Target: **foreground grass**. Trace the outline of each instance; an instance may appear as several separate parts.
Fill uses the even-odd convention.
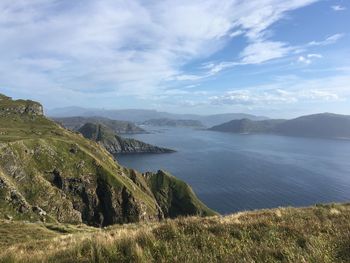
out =
[[[331,205],[323,205],[307,208],[285,208],[239,213],[224,217],[218,216],[203,218],[188,217],[156,223],[130,224],[99,229],[82,226],[25,223],[4,221],[0,222],[0,262],[333,262],[350,262],[350,204],[335,204]]]

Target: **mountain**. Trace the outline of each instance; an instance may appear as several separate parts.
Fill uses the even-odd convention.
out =
[[[198,215],[203,216],[216,214],[198,200],[190,187],[183,182],[163,171],[142,174],[131,169],[124,168],[116,162],[111,154],[99,144],[85,138],[80,134],[63,128],[43,115],[43,108],[39,103],[27,100],[13,100],[5,95],[0,98],[0,219],[24,220],[34,222],[39,220],[54,223],[86,224],[92,226],[106,226],[118,223],[124,223],[144,221],[157,221],[164,218],[185,215]]]
[[[239,120],[235,120],[212,127],[208,130],[227,132],[240,133],[270,133],[291,136],[326,138],[343,138],[350,139],[350,116],[327,113],[320,114],[317,114],[305,116],[289,120],[275,120],[253,121],[245,119]]]
[[[186,119],[178,120],[163,118],[159,119],[151,119],[146,121],[141,124],[146,125],[154,126],[167,127],[179,127],[198,128],[203,128],[204,126],[200,121],[196,120],[190,120]]]
[[[227,132],[240,133],[272,133],[277,125],[285,121],[283,120],[272,120],[254,121],[247,119],[243,119],[239,120],[233,120],[229,122],[224,123],[220,125],[214,126],[208,130]]]
[[[345,138],[350,139],[350,116],[346,115],[342,115],[329,113],[323,113],[321,114],[317,114],[305,116],[286,121],[277,126],[274,130],[276,133],[285,135],[294,136],[312,137],[329,138]]]
[[[170,153],[175,151],[172,150],[155,146],[133,139],[122,138],[116,134],[113,130],[106,126],[102,124],[90,123],[85,123],[78,131],[86,138],[97,142],[107,149],[111,154],[128,153]]]
[[[132,122],[141,123],[151,119],[171,119],[175,120],[184,119],[195,120],[200,121],[204,125],[208,127],[232,120],[237,119],[241,119],[245,118],[253,120],[263,120],[269,118],[262,116],[257,116],[248,114],[240,113],[230,113],[210,115],[182,114],[177,114],[153,110],[141,109],[135,109],[113,110],[73,107],[68,107],[64,108],[58,108],[47,111],[48,116],[56,118],[61,117],[65,117],[84,116],[82,117],[100,116],[111,119],[116,120],[130,121]]]
[[[108,127],[118,134],[129,134],[146,133],[146,131],[133,123],[132,122],[116,120],[112,120],[107,118],[94,116],[96,117],[82,117],[78,116],[76,117],[53,118],[52,117],[53,120],[68,129],[76,131],[80,129],[84,124],[89,123],[102,124]]]
[[[209,127],[233,120],[247,119],[255,121],[266,120],[270,118],[263,116],[257,116],[249,114],[241,113],[226,113],[224,114],[218,114],[205,116],[201,116],[198,118],[205,126]]]
[[[235,262],[239,263],[258,262],[284,262],[288,263],[303,262],[336,262],[343,263],[350,262],[349,244],[350,220],[350,204],[331,204],[302,208],[282,208],[238,213],[230,215],[205,218],[194,217],[182,218],[155,223],[129,224],[121,226],[111,226],[103,230],[82,225],[77,226],[68,224],[28,223],[20,221],[0,220],[0,262],[119,262],[123,263],[134,262]]]

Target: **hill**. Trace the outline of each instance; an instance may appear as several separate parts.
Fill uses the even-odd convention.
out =
[[[175,127],[194,128],[204,128],[204,126],[200,121],[196,120],[182,119],[178,120],[163,118],[159,119],[151,119],[144,122],[141,124],[153,126],[168,127]]]
[[[226,132],[241,133],[270,133],[289,136],[311,137],[320,138],[335,138],[350,139],[350,116],[327,113],[317,114],[304,116],[290,120],[275,120],[253,121],[245,119],[239,120],[235,120],[210,128],[209,130]]]
[[[112,120],[107,118],[101,117],[82,117],[78,116],[78,117],[53,118],[52,119],[56,122],[68,129],[76,131],[80,129],[84,124],[88,123],[101,124],[113,130],[115,133],[120,134],[129,134],[146,133],[146,131],[138,126],[131,122],[126,121]]]
[[[82,116],[87,117],[96,116],[100,116],[115,120],[131,121],[132,122],[141,123],[151,119],[163,119],[182,120],[184,119],[200,121],[203,125],[209,127],[223,123],[232,120],[237,119],[241,119],[245,118],[253,120],[263,120],[269,118],[262,116],[257,116],[249,114],[241,113],[229,113],[209,115],[185,114],[178,114],[154,110],[142,109],[130,109],[112,110],[88,108],[74,107],[67,107],[63,108],[58,108],[47,111],[50,117],[67,117]]]
[[[334,204],[303,208],[283,208],[239,213],[223,217],[218,216],[203,218],[193,217],[168,220],[158,223],[147,223],[111,226],[104,229],[91,228],[83,225],[77,226],[59,224],[37,223],[29,223],[5,220],[0,220],[0,262],[137,262],[235,262],[239,263],[256,262],[329,262],[350,262],[350,204]]]
[[[102,124],[87,123],[78,130],[85,138],[98,142],[112,154],[127,153],[170,153],[175,151],[173,150],[159,147],[148,144],[138,140],[132,139],[123,138],[119,136],[112,130],[108,127]]]
[[[227,132],[238,133],[272,133],[277,125],[285,121],[283,120],[272,120],[254,121],[247,119],[243,119],[239,120],[233,120],[229,122],[221,124],[221,125],[214,126],[208,130]]]
[[[120,166],[107,151],[97,143],[86,139],[81,135],[63,128],[44,116],[42,106],[37,102],[22,100],[13,100],[5,96],[0,96],[0,219],[9,218],[34,222],[38,220],[56,223],[64,223],[85,224],[93,226],[105,226],[118,223],[122,223],[146,221],[156,221],[163,218],[184,215],[211,215],[215,213],[199,201],[188,185],[165,172],[150,173],[142,174],[130,169]],[[178,203],[183,204],[180,209]]]
[[[277,133],[285,135],[294,136],[312,137],[329,138],[345,138],[350,139],[350,116],[344,115],[335,114],[327,113],[317,114],[312,115],[304,116],[284,122],[277,126],[274,130]]]

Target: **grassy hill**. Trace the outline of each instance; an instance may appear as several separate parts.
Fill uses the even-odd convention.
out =
[[[176,184],[177,179],[161,171],[156,174],[151,173],[146,175],[120,166],[107,151],[97,143],[86,139],[81,135],[65,129],[43,116],[42,107],[38,102],[19,100],[15,101],[5,96],[0,96],[0,219],[9,218],[16,220],[40,221],[81,224],[96,226],[104,226],[119,223],[160,220],[168,214],[168,210],[174,210],[180,215],[211,215],[216,214],[198,200],[188,185],[184,184],[173,190],[182,194],[184,207],[190,207],[190,210],[180,210],[173,206],[173,202],[166,202],[171,207],[164,207],[164,202],[158,203],[157,199],[158,191],[164,190],[154,188],[153,180],[160,172],[169,181]]]
[[[101,230],[81,225],[72,225],[0,221],[0,262],[177,262],[306,262],[350,262],[350,204],[334,204],[303,208],[283,208],[239,213],[224,217],[218,216],[204,218],[192,217],[169,220],[158,223],[147,223],[110,226]]]

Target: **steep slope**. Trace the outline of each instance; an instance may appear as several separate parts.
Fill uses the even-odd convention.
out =
[[[181,262],[235,262],[239,263],[258,262],[284,262],[288,263],[305,262],[345,263],[350,262],[350,223],[350,204],[334,204],[303,208],[283,208],[239,213],[223,217],[212,217],[204,218],[192,217],[175,219],[153,224],[145,223],[109,227],[99,231],[83,226],[77,227],[68,225],[46,224],[28,224],[20,222],[0,221],[0,262],[7,262]]]
[[[106,126],[114,131],[115,133],[120,134],[129,134],[146,133],[146,131],[138,126],[131,122],[126,121],[112,120],[107,118],[101,117],[83,117],[78,116],[78,117],[55,118],[52,119],[64,127],[68,129],[76,131],[80,129],[84,124],[88,123],[101,124]]]
[[[163,127],[161,126],[170,127],[175,127],[194,128],[203,128],[204,126],[201,122],[197,120],[183,119],[178,119],[176,120],[172,119],[162,118],[160,119],[151,119],[144,122],[142,123],[145,125],[158,126]]]
[[[105,149],[95,142],[86,139],[78,133],[74,133],[61,127],[43,116],[42,107],[39,103],[21,100],[15,101],[1,95],[0,100],[0,218],[9,218],[31,220],[36,220],[71,223],[84,223],[95,226],[103,226],[120,223],[156,220],[164,218],[164,213],[157,202],[153,191],[149,190],[147,176],[125,168],[116,163],[112,156]],[[199,201],[196,211],[182,214],[214,214]],[[173,180],[170,176],[168,180]]]
[[[350,139],[350,116],[327,113],[317,114],[304,116],[290,120],[275,120],[253,121],[246,119],[234,120],[211,128],[208,130],[237,133],[270,133],[291,136],[293,136],[323,138],[337,138]]]
[[[117,135],[110,129],[108,127],[101,124],[87,123],[78,130],[85,138],[95,141],[99,143],[108,150],[111,154],[128,153],[170,153],[175,151],[168,149],[155,146],[133,139],[123,138]]]

